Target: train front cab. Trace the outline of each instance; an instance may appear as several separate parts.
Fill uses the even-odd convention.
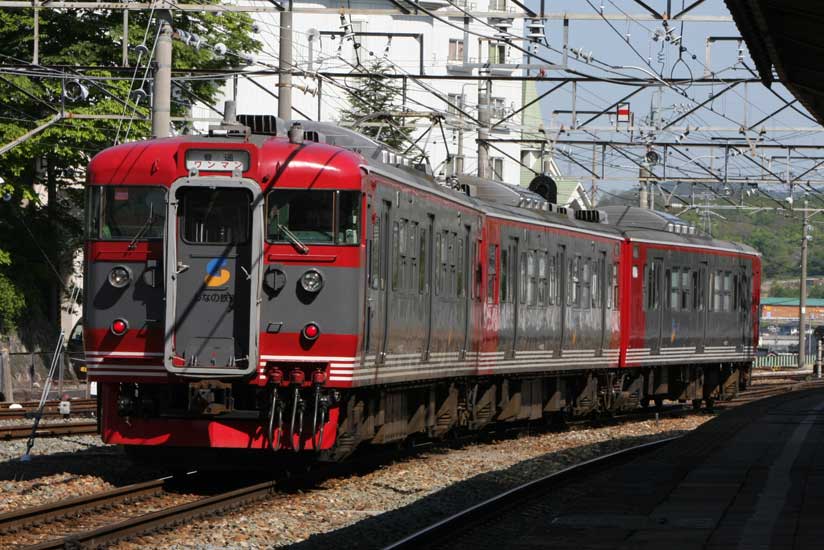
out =
[[[148,176],[135,169],[119,182],[111,177],[105,186],[94,181],[104,170],[93,171],[89,189],[89,239],[87,247],[87,353],[91,360],[90,375],[101,383],[104,441],[129,445],[307,450],[332,447],[336,438],[335,386],[341,386],[339,371],[351,371],[358,339],[358,270],[362,262],[362,174],[358,156],[324,146],[300,146],[279,140],[263,144],[266,156],[247,144],[246,172],[197,172],[181,166],[193,144],[185,144],[172,156],[156,155],[169,162],[159,167],[177,175],[169,185],[136,185],[133,180]],[[215,154],[227,148],[225,143],[214,143]],[[168,141],[147,144],[160,150]]]

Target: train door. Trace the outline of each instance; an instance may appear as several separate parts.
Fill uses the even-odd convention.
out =
[[[558,246],[556,261],[557,279],[556,288],[557,286],[556,300],[559,305],[560,310],[559,343],[557,356],[560,357],[565,346],[566,334],[566,330],[568,279],[568,274],[566,246],[562,244]]]
[[[469,348],[471,311],[470,307],[472,291],[473,280],[471,276],[471,267],[475,260],[472,256],[471,237],[471,226],[464,226],[463,249],[463,253],[461,259],[462,265],[458,266],[458,269],[462,270],[462,285],[459,294],[463,300],[463,333],[464,335],[461,355],[462,359],[466,354]]]
[[[660,354],[663,330],[663,320],[664,306],[662,298],[664,275],[664,263],[662,258],[656,258],[652,261],[650,273],[650,284],[651,299],[648,318],[648,333],[650,341],[651,354]]]
[[[750,334],[751,326],[749,318],[749,286],[746,266],[742,265],[736,278],[734,298],[733,301],[733,309],[737,309],[739,318],[739,326],[741,329],[740,343],[745,350],[750,344]]]
[[[376,362],[383,362],[386,354],[387,341],[389,337],[389,304],[390,280],[390,267],[394,243],[392,239],[397,239],[397,235],[392,231],[391,201],[382,200],[381,223],[383,230],[383,237],[380,243],[380,291],[378,297],[378,313],[379,335],[376,350]]]
[[[501,258],[500,279],[501,289],[499,294],[500,300],[500,326],[498,330],[498,340],[501,348],[507,358],[512,357],[517,339],[517,332],[518,282],[518,237],[510,237],[506,240],[501,239]]]
[[[697,299],[697,303],[699,310],[698,315],[700,326],[698,333],[699,335],[699,341],[696,347],[697,353],[703,353],[706,344],[709,306],[709,298],[711,291],[709,284],[709,270],[707,262],[701,262],[699,268],[699,289]]]
[[[520,319],[521,287],[525,282],[520,280],[521,267],[520,260],[521,256],[518,244],[518,237],[509,237],[509,279],[512,283],[510,288],[512,301],[511,316],[512,338],[509,344],[508,356],[514,357],[518,344],[518,323]]]
[[[597,307],[599,308],[598,317],[599,315],[600,331],[599,345],[597,354],[601,355],[606,343],[607,309],[606,307],[608,302],[607,295],[610,289],[608,283],[606,275],[607,264],[605,251],[601,251],[599,255],[598,264],[596,267],[597,271],[597,289],[593,290],[598,293]]]
[[[231,187],[223,180],[204,179],[203,185],[191,185],[190,181],[172,187],[168,206],[165,245],[167,272],[165,366],[170,372],[211,376],[240,375],[253,371],[257,364],[258,307],[261,272],[263,207],[258,186],[231,179]]]
[[[422,235],[422,242],[426,240],[426,251],[421,260],[425,263],[423,274],[424,279],[423,283],[425,311],[424,313],[425,331],[425,340],[423,354],[423,359],[428,360],[431,352],[433,321],[433,306],[434,294],[432,284],[434,280],[434,268],[436,270],[434,254],[434,247],[435,219],[434,215],[428,214],[428,227],[424,235]]]

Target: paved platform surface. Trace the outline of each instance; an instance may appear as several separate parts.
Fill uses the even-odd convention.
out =
[[[587,484],[565,488],[530,505],[489,523],[483,532],[456,538],[453,548],[560,549],[653,549],[660,550],[723,549],[824,549],[824,388],[786,394],[746,405],[722,415],[665,448],[590,479]]]

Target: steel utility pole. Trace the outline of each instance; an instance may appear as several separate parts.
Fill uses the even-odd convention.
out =
[[[285,8],[280,14],[279,49],[279,60],[278,67],[279,71],[278,80],[278,117],[284,120],[290,120],[292,117],[292,67],[293,53],[292,49],[293,29],[292,24],[293,12],[292,14],[293,5],[292,0],[289,0]]]
[[[806,300],[807,296],[806,282],[807,274],[808,238],[808,228],[809,214],[807,206],[807,201],[805,198],[804,205],[801,250],[801,268],[800,291],[799,326],[799,342],[798,367],[802,369],[805,365]]]
[[[161,29],[156,48],[156,65],[154,74],[152,112],[152,136],[156,138],[169,137],[171,121],[171,80],[172,58],[172,35],[173,31],[167,13],[161,16]]]
[[[478,96],[478,119],[479,123],[478,134],[478,177],[482,178],[486,178],[490,177],[489,170],[489,144],[488,144],[490,124],[490,114],[489,105],[491,81],[488,80],[479,81]]]
[[[639,169],[639,183],[640,187],[639,198],[639,206],[644,209],[649,209],[649,181],[651,174],[650,170],[642,163]]]

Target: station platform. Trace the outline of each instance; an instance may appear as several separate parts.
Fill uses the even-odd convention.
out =
[[[589,479],[586,484],[568,487],[519,512],[515,518],[506,514],[486,527],[487,544],[496,539],[499,548],[518,549],[536,548],[689,550],[696,549],[824,549],[824,387],[775,396],[728,411],[666,447]]]

